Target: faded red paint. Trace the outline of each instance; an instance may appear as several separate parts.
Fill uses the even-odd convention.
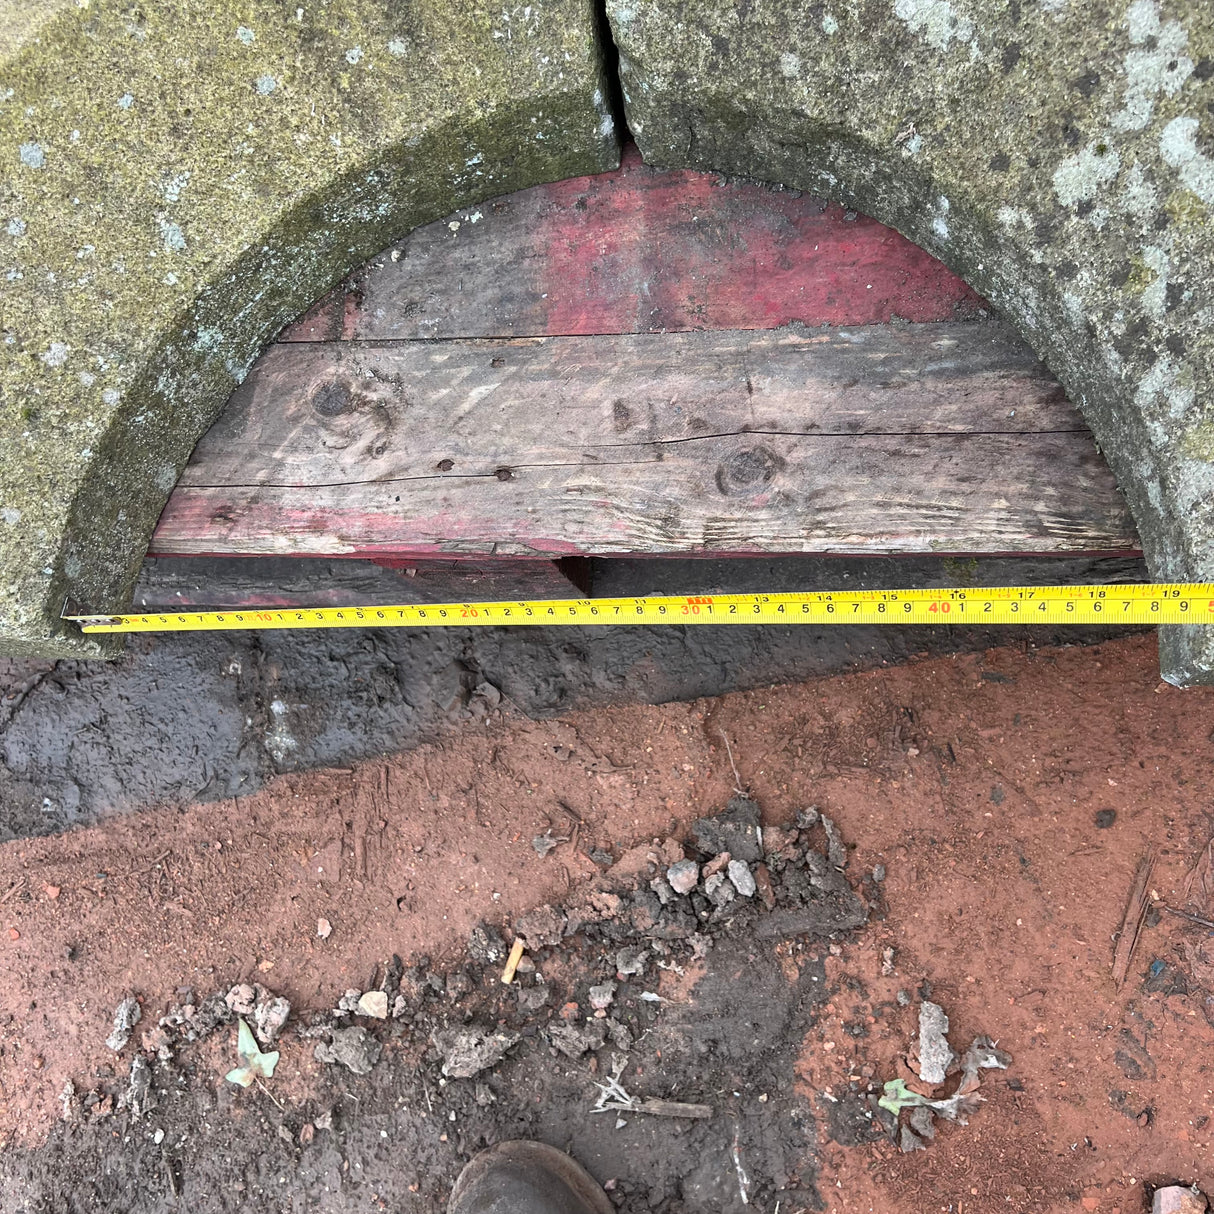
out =
[[[973,315],[986,304],[938,260],[877,221],[807,195],[754,184],[722,181],[716,174],[685,171],[666,172],[644,167],[634,146],[627,149],[620,170],[539,186],[512,194],[505,199],[526,235],[526,265],[538,267],[539,280],[520,284],[508,275],[477,285],[480,293],[501,294],[493,304],[507,314],[524,309],[527,333],[563,335],[727,329],[770,329],[797,322],[810,326],[883,324],[896,317],[915,322],[948,321]],[[361,293],[345,285],[315,305],[279,337],[284,341],[334,341],[363,337]],[[495,238],[489,221],[460,239],[484,242]],[[426,283],[428,292],[458,291],[457,282]],[[351,277],[356,283],[377,272],[370,268]]]
[[[646,168],[633,147],[618,171],[537,188],[545,197],[535,241],[546,250],[549,332],[557,335],[707,329],[771,329],[798,321],[808,326],[882,324],[896,317],[917,322],[953,320],[977,312],[985,303],[938,260],[877,221],[810,196],[754,184],[721,181],[718,175],[687,171],[663,172]]]

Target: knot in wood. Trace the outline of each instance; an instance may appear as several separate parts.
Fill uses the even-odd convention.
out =
[[[719,465],[716,474],[716,484],[722,494],[730,495],[756,492],[761,486],[771,481],[785,466],[785,460],[765,445],[758,445],[735,452]]]

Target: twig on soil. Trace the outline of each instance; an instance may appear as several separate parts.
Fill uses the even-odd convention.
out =
[[[727,735],[723,729],[718,730],[724,742],[731,767],[735,778],[734,791],[739,795],[746,795],[746,790],[741,785],[741,778],[732,754],[732,749]]]
[[[258,1077],[255,1081],[261,1089],[281,1111],[285,1113],[285,1107],[272,1093]]]
[[[1155,864],[1156,856],[1153,851],[1147,854],[1139,864],[1126,912],[1118,937],[1112,965],[1112,975],[1115,985],[1120,988],[1126,977],[1149,901],[1148,888],[1151,874]]]
[[[606,1084],[594,1083],[600,1090],[600,1095],[591,1111],[595,1113],[604,1112],[627,1112],[686,1119],[710,1119],[713,1115],[713,1109],[707,1105],[647,1098],[639,1099],[630,1095],[621,1084],[622,1066],[609,1075]]]
[[[563,801],[558,799],[556,803],[559,809],[575,822],[579,826],[585,825],[584,820],[567,804]]]
[[[180,1197],[180,1192],[178,1183],[174,1168],[171,1160],[165,1157],[164,1164],[170,1192],[173,1198],[176,1199]]]
[[[1202,926],[1212,929],[1214,929],[1214,921],[1207,919],[1185,911],[1174,908],[1162,903],[1158,903],[1157,906],[1160,910]]]
[[[167,848],[149,863],[139,868],[130,870],[126,873],[122,875],[127,878],[137,876],[149,871],[158,865],[172,853],[172,848]]]
[[[0,904],[7,902],[22,886],[26,879],[23,877],[17,880],[3,895],[0,895]]]

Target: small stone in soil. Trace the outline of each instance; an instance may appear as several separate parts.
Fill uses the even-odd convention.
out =
[[[284,997],[265,998],[258,1003],[254,1011],[255,1029],[258,1040],[264,1044],[273,1042],[287,1021],[292,1006]]]
[[[361,995],[357,1004],[357,1010],[359,1014],[370,1018],[381,1019],[386,1019],[388,1015],[388,998],[386,993],[382,991],[368,991]]]
[[[695,887],[699,879],[699,867],[694,860],[683,859],[668,867],[666,877],[670,887],[675,893],[683,895],[690,893]]]
[[[761,839],[759,825],[759,805],[746,796],[735,796],[729,802],[725,811],[719,815],[698,819],[691,825],[698,847],[703,855],[715,856],[728,851],[732,858],[746,862],[756,862],[762,859]]]
[[[550,1041],[559,1051],[571,1059],[577,1059],[587,1052],[601,1048],[606,1039],[607,1027],[602,1020],[589,1021],[583,1028],[553,1020],[546,1030]]]
[[[497,1064],[520,1039],[520,1034],[503,1031],[493,1032],[475,1028],[435,1030],[430,1038],[443,1057],[442,1074],[451,1078],[469,1078]]]
[[[625,948],[618,951],[616,955],[616,966],[617,974],[623,977],[643,974],[645,967],[645,949]]]
[[[142,1017],[141,1009],[136,999],[130,995],[120,1002],[115,1011],[113,1021],[113,1029],[105,1043],[112,1051],[119,1052],[124,1048],[129,1040],[132,1030]]]
[[[597,1010],[602,1010],[608,1008],[614,1000],[617,983],[613,981],[609,981],[603,984],[589,987],[589,998],[592,1007]]]
[[[332,927],[329,921],[324,918],[319,918],[317,922],[316,934],[318,938],[323,940],[328,939],[332,932]]]
[[[1112,826],[1116,819],[1116,811],[1112,809],[1103,809],[1096,812],[1094,818],[1095,826],[1100,829],[1106,829]]]
[[[661,877],[656,877],[650,883],[650,888],[658,898],[662,906],[669,904],[675,896],[674,890],[667,880]]]
[[[919,1014],[919,1074],[923,1081],[934,1086],[944,1083],[949,1068],[956,1056],[947,1040],[949,1021],[942,1007],[928,1000],[921,1002]]]
[[[704,891],[709,900],[717,907],[723,907],[733,900],[735,893],[734,889],[724,874],[716,873],[704,882]]]
[[[550,831],[542,835],[536,836],[531,840],[531,845],[539,857],[545,857],[549,852],[556,848],[561,840],[553,837]]]
[[[508,949],[500,932],[494,927],[482,924],[473,928],[469,936],[468,953],[474,960],[487,965],[495,965],[505,960]]]
[[[155,1106],[155,1099],[151,1087],[151,1069],[143,1055],[137,1054],[132,1061],[126,1101],[127,1108],[135,1119],[140,1119]]]
[[[370,1072],[382,1053],[382,1045],[360,1025],[348,1028],[331,1030],[331,1039],[329,1043],[318,1043],[313,1054],[319,1062],[343,1065],[355,1075],[364,1075]],[[320,1118],[316,1118],[316,1124],[320,1126]]]
[[[232,987],[225,996],[225,1001],[230,1011],[237,1015],[246,1016],[253,1016],[257,995],[252,985],[243,982]]]
[[[752,897],[757,890],[755,879],[747,865],[737,860],[731,860],[728,865],[728,877],[737,893],[744,897]]]
[[[528,988],[519,986],[515,987],[519,1011],[527,1013],[537,1011],[548,1004],[549,994],[548,988],[544,983],[540,983]]]

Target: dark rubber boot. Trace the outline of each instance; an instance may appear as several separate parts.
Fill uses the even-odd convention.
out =
[[[584,1169],[565,1153],[545,1144],[528,1141],[510,1141],[498,1144],[478,1154],[465,1167],[455,1184],[447,1209],[449,1214],[614,1214],[614,1208],[604,1192]]]

